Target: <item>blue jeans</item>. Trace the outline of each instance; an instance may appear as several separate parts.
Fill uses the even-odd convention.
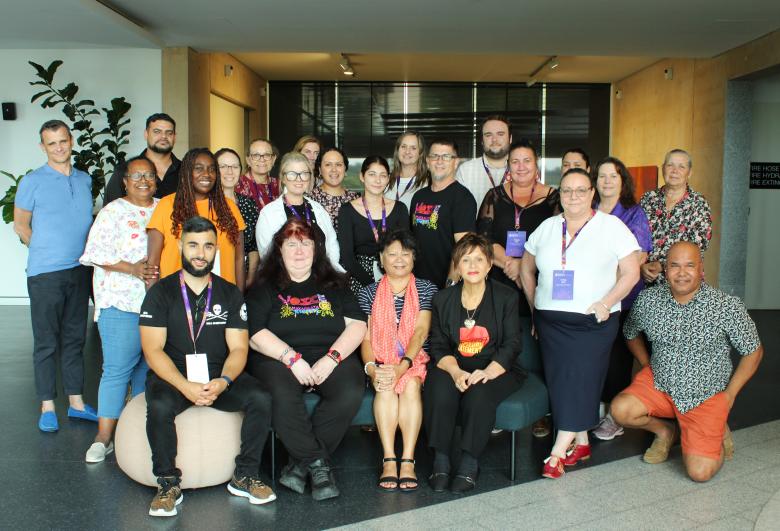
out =
[[[142,356],[139,327],[139,314],[119,310],[113,307],[101,310],[98,321],[98,327],[101,338],[103,354],[103,370],[98,393],[98,417],[118,419],[124,406],[128,382],[130,382],[132,397],[144,392],[148,366]]]

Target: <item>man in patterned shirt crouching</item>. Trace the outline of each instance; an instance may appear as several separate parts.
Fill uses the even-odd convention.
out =
[[[652,465],[666,460],[670,449],[679,433],[687,475],[694,481],[708,481],[719,471],[724,459],[733,455],[733,443],[726,422],[736,396],[755,372],[763,355],[763,349],[755,326],[741,300],[703,283],[703,265],[698,245],[688,242],[678,242],[669,249],[665,271],[668,283],[646,289],[640,293],[626,322],[623,331],[631,352],[643,367],[628,387],[613,400],[611,410],[614,421],[626,427],[639,428],[655,433],[655,439],[644,455],[644,460]],[[730,356],[732,345],[742,357],[734,374]],[[652,345],[652,357],[648,352],[642,331]]]

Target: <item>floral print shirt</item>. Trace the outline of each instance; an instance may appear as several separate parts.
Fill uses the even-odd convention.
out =
[[[665,262],[668,251],[673,244],[682,241],[687,241],[697,244],[702,251],[706,250],[712,235],[712,217],[710,208],[705,198],[700,194],[688,187],[684,195],[669,212],[666,208],[665,187],[656,190],[647,191],[642,197],[640,203],[649,221],[652,239],[652,249],[647,257],[648,262],[658,261]],[[663,271],[655,282],[665,282]]]
[[[730,380],[733,369],[730,354],[732,345],[742,357],[753,353],[760,345],[760,340],[754,323],[741,300],[702,282],[699,290],[687,304],[677,303],[667,283],[642,290],[637,298],[623,328],[624,337],[629,340],[644,332],[652,347],[650,363],[653,374],[655,389],[669,394],[680,413],[686,413],[726,388]]]
[[[319,203],[328,213],[332,221],[335,231],[338,232],[338,213],[342,204],[349,202],[361,196],[359,193],[354,191],[346,190],[345,194],[341,196],[333,196],[323,191],[321,187],[317,186],[311,192],[307,194],[310,198]]]
[[[147,256],[147,236],[146,227],[159,200],[154,197],[152,207],[139,207],[121,198],[106,205],[98,214],[91,228],[83,255],[79,259],[80,263],[87,266],[94,266],[93,284],[95,307],[94,320],[98,321],[100,310],[109,307],[128,312],[139,313],[146,291],[143,281],[129,274],[106,270],[97,265],[114,265],[122,261],[134,264]]]

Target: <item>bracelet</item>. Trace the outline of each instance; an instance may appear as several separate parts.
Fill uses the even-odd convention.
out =
[[[413,364],[413,360],[409,357],[407,356],[403,356],[399,362],[400,363],[404,361],[408,361],[409,365],[409,367],[410,369]]]
[[[233,380],[229,378],[229,377],[225,375],[221,375],[221,378],[225,380],[227,383],[228,384],[228,388],[233,385]]]
[[[288,346],[282,352],[277,359],[279,361],[284,363],[283,359],[286,354],[292,350],[292,348]]]
[[[367,371],[368,366],[374,366],[376,369],[377,364],[373,361],[368,361],[364,366],[364,372],[368,377],[369,375]]]
[[[296,352],[286,364],[285,364],[288,369],[292,369],[293,365],[303,357],[300,353]]]

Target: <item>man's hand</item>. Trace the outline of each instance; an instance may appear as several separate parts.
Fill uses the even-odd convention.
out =
[[[202,405],[211,405],[216,400],[219,395],[227,389],[228,385],[227,381],[220,377],[211,380],[211,381],[204,385],[201,394],[202,400],[210,402]]]
[[[654,282],[662,271],[663,267],[660,261],[655,261],[651,262],[646,262],[640,266],[640,272],[643,280],[648,283]]]
[[[320,384],[326,380],[334,370],[338,363],[327,355],[325,355],[316,362],[311,368],[312,371],[316,379],[315,383]]]
[[[503,270],[504,274],[511,280],[517,283],[520,283],[520,271],[522,262],[520,258],[507,257],[505,263]]]
[[[196,405],[207,405],[202,403],[203,401],[203,393],[205,385],[199,383],[187,381],[183,386],[183,388],[179,389],[186,398]]]

